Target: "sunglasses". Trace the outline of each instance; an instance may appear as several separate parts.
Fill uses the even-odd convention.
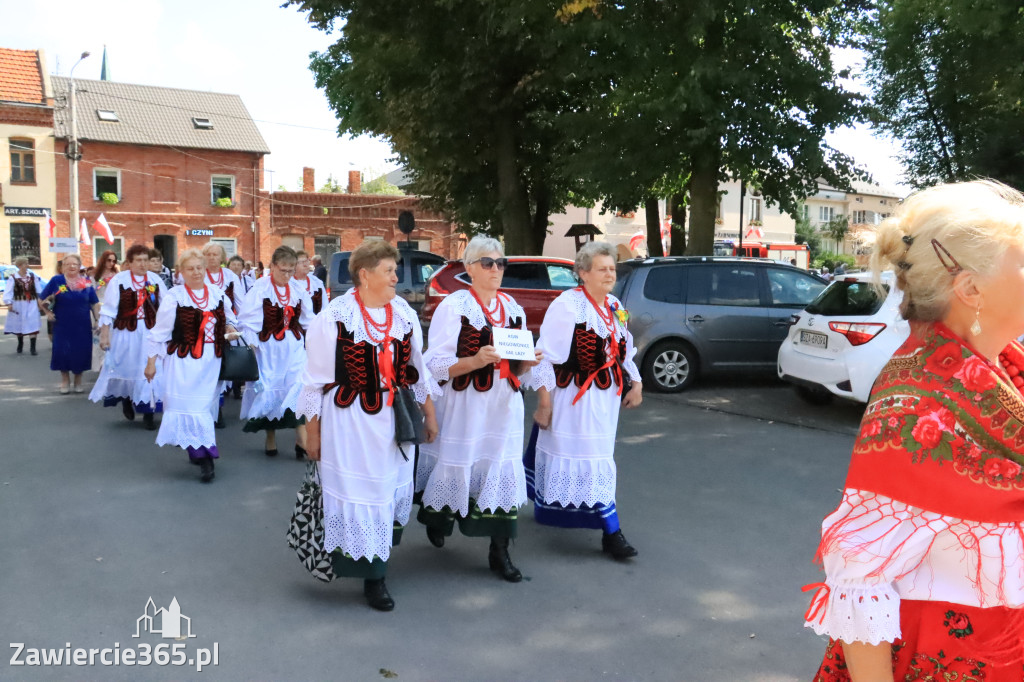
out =
[[[492,270],[495,266],[500,271],[504,271],[508,264],[508,259],[503,257],[501,258],[483,257],[469,263],[469,266],[478,262],[483,269]]]

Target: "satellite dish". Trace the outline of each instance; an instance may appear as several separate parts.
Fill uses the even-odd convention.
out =
[[[404,234],[408,235],[415,230],[415,219],[413,213],[407,210],[399,212],[398,221],[398,229]]]

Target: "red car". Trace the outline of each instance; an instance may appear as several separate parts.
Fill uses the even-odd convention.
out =
[[[569,259],[525,256],[521,257],[509,257],[501,290],[512,296],[524,309],[527,319],[527,328],[537,336],[546,311],[551,302],[563,291],[577,287],[578,280],[574,272],[574,263]],[[438,304],[450,293],[469,288],[471,284],[462,261],[450,261],[432,275],[425,289],[425,299],[420,314],[421,323],[426,329]]]

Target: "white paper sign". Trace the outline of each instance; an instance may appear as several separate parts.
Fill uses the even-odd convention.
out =
[[[49,238],[49,247],[48,251],[52,253],[77,253],[78,249],[78,241],[74,238]]]
[[[532,333],[528,330],[507,329],[495,327],[492,331],[494,347],[501,358],[511,360],[524,360],[531,361],[535,360],[534,346]]]

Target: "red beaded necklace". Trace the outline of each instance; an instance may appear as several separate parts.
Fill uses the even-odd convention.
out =
[[[604,306],[599,306],[584,287],[580,287],[587,299],[598,314],[601,321],[605,324],[613,339],[617,339],[617,328],[614,322],[614,314],[610,307],[606,301]]]
[[[135,276],[133,272],[129,271],[130,276],[132,285],[135,290],[140,290],[146,286],[147,279],[146,274],[142,276],[141,282],[136,282]]]
[[[488,321],[495,327],[503,327],[505,318],[505,309],[502,301],[500,292],[497,292],[495,298],[496,302],[495,309],[496,316],[492,316],[492,314],[485,305],[474,289],[470,288],[470,292],[480,307]]]
[[[199,309],[205,309],[209,301],[209,291],[204,282],[203,289],[203,294],[201,298],[195,296],[191,288],[187,285],[184,287],[190,298]]]
[[[999,360],[1006,375],[1016,388],[1020,391],[1024,391],[1024,372],[1017,364],[1013,362],[1005,352],[999,354]]]
[[[290,286],[287,282],[284,286],[284,295],[282,296],[278,289],[276,283],[271,280],[272,285],[276,299],[280,304],[282,308],[288,305],[290,300]]]
[[[355,299],[359,307],[367,336],[374,344],[383,344],[387,346],[390,339],[389,331],[392,325],[393,317],[393,310],[390,301],[385,307],[385,321],[382,323],[377,323],[371,316],[365,306],[357,288],[354,294]],[[378,340],[373,332],[371,332],[371,327],[375,332],[383,335],[382,339]]]
[[[223,270],[218,270],[219,279],[215,279],[211,271],[207,270],[207,275],[211,283],[223,288],[225,277]]]

